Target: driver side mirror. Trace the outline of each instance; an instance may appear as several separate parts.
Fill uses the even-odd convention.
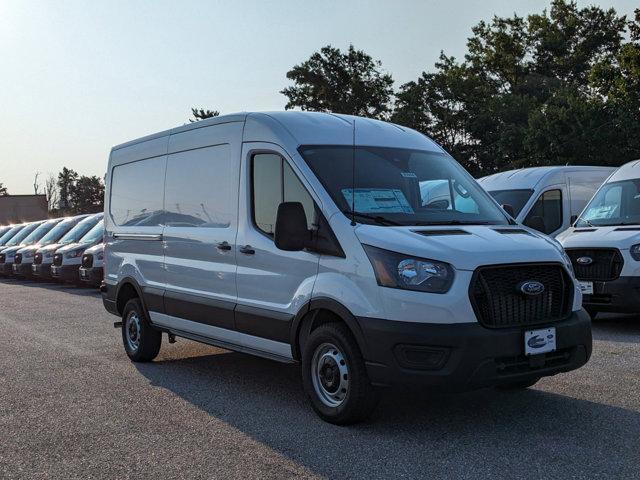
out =
[[[310,232],[308,229],[306,215],[302,203],[298,202],[283,202],[278,207],[274,237],[276,247],[281,250],[288,251],[298,251],[302,250],[310,244]]]
[[[515,218],[515,213],[513,207],[509,204],[502,204],[501,206],[504,211],[513,218]]]

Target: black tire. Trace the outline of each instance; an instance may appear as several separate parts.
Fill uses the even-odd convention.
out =
[[[589,307],[585,306],[584,309],[589,315],[592,321],[593,321],[596,319],[598,312],[598,310],[592,307]]]
[[[537,383],[541,379],[538,376],[537,378],[526,380],[512,382],[500,385],[496,388],[503,390],[522,390],[531,387]]]
[[[341,323],[326,323],[312,331],[303,347],[302,364],[303,385],[315,412],[324,420],[330,423],[340,425],[352,424],[363,420],[370,416],[378,402],[378,396],[368,377],[363,357],[353,336],[347,327]],[[314,386],[314,377],[316,377],[316,385],[319,381],[314,372],[313,365],[316,351],[326,345],[334,345],[340,354],[340,358],[344,359],[347,370],[348,388],[344,397],[339,405],[331,406],[326,404]],[[338,373],[338,377],[344,376]]]
[[[153,360],[158,354],[161,346],[162,338],[162,333],[151,326],[146,316],[139,299],[135,298],[128,301],[124,308],[122,318],[122,339],[125,350],[130,359],[135,362],[147,362]],[[136,331],[135,336],[131,330],[127,331],[135,320],[132,316],[136,316],[138,320],[138,326],[133,326]]]

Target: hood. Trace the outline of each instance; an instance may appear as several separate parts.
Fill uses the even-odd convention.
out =
[[[64,245],[57,243],[55,244],[51,244],[41,248],[37,250],[39,251],[37,252],[42,253],[44,254],[49,252],[53,252],[59,248],[60,248]]]
[[[355,232],[361,243],[396,252],[449,263],[456,269],[472,271],[482,265],[539,262],[553,262],[566,263],[560,245],[549,237],[522,226],[478,226],[388,227],[372,225],[359,225]]]
[[[104,250],[104,243],[100,243],[98,244],[93,246],[85,250],[85,254],[89,254],[94,255],[98,254]]]
[[[615,247],[621,249],[628,249],[633,245],[640,242],[640,226],[607,226],[605,227],[590,227],[576,228],[572,227],[558,235],[557,240],[562,244],[564,248],[587,247]]]
[[[4,255],[9,255],[9,256],[14,254],[19,250],[24,247],[17,245],[19,246],[8,247],[1,251],[3,252],[0,252],[6,254]]]
[[[19,253],[23,254],[31,251],[35,253],[35,251],[39,249],[41,247],[38,245],[33,245],[25,247],[19,249],[17,253]]]
[[[88,246],[87,244],[75,243],[71,243],[57,249],[56,253],[61,253],[63,254],[67,252],[80,249],[84,251]]]

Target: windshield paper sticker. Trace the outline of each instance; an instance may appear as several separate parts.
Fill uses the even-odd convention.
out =
[[[583,218],[587,220],[607,219],[612,218],[617,208],[617,205],[604,205],[606,206],[594,207],[589,209],[586,214]]]
[[[354,200],[353,189],[342,189],[342,193],[349,206],[354,205],[354,211],[362,213],[414,213],[414,211],[408,202],[403,192],[399,189],[369,189],[361,188],[355,190],[355,203]]]

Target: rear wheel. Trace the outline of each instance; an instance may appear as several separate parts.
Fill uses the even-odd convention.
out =
[[[358,422],[364,420],[373,412],[378,400],[377,393],[370,383],[362,355],[354,338],[346,326],[340,323],[329,323],[320,326],[311,333],[304,347],[302,362],[303,384],[314,410],[321,418],[330,423],[344,425]]]
[[[130,359],[135,362],[147,362],[153,360],[158,354],[161,346],[162,336],[161,332],[153,328],[149,323],[139,299],[135,298],[128,301],[123,311],[122,322],[122,337],[125,350]]]

